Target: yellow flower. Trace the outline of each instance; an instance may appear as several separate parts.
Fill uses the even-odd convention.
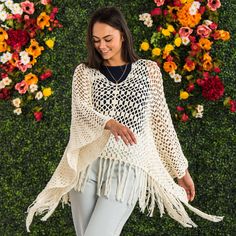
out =
[[[164,36],[170,36],[170,31],[167,29],[162,29],[162,31],[161,31]]]
[[[174,42],[175,46],[179,47],[181,45],[182,41],[180,37],[176,37],[178,38],[175,38]]]
[[[43,94],[45,97],[49,97],[52,93],[52,91],[50,87],[46,88],[43,89]]]
[[[148,42],[142,42],[142,45],[141,43],[140,47],[143,51],[147,51],[149,48],[150,47]]]
[[[159,48],[153,48],[152,50],[152,54],[156,56],[159,56],[161,53],[161,49]]]
[[[172,25],[168,25],[167,30],[170,32],[174,32],[175,30],[173,26]]]
[[[189,93],[185,91],[180,91],[180,99],[184,99],[184,100],[188,98],[189,97]]]
[[[172,52],[170,51],[174,50],[174,46],[170,44],[167,44],[164,49],[166,52]]]
[[[53,39],[49,39],[45,41],[45,44],[51,49],[53,49],[55,40]]]

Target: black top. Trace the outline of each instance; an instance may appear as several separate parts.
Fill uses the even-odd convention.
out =
[[[118,84],[119,83],[123,81],[127,78],[128,75],[131,70],[131,63],[128,63],[126,70],[126,72],[123,74],[124,70],[126,65],[118,66],[108,66],[102,65],[100,69],[99,69],[101,73],[105,75],[107,79],[115,83],[116,83],[117,80],[119,80]],[[115,79],[115,81],[112,77],[113,76]],[[107,69],[108,67],[109,71]],[[110,70],[110,74],[109,72]],[[112,75],[111,77],[111,73]],[[121,77],[122,75],[122,78]]]

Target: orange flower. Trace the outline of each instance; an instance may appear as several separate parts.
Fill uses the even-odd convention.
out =
[[[28,74],[24,76],[26,77],[24,78],[25,82],[29,85],[33,84],[37,84],[38,80],[38,78],[35,74],[31,73]]]
[[[171,72],[177,69],[177,64],[176,66],[175,62],[169,61],[171,62],[165,62],[163,66],[164,70],[169,73],[170,72]]]
[[[8,39],[8,35],[6,31],[1,27],[0,28],[0,41],[3,41]]]
[[[212,57],[209,55],[209,51],[207,54],[206,52],[203,56],[203,61],[208,60],[208,61],[212,61]]]
[[[34,39],[31,39],[31,43],[30,47],[25,50],[27,52],[31,55],[36,58],[37,57],[40,55],[41,55],[41,51],[45,49],[44,48],[43,46],[39,46],[38,42]]]
[[[201,15],[198,11],[195,15],[191,15],[189,12],[189,8],[191,7],[192,3],[189,2],[189,3],[184,4],[182,8],[177,12],[177,16],[179,21],[182,26],[193,28],[195,26],[200,22],[201,18]]]
[[[0,52],[5,52],[7,49],[7,43],[4,41],[0,41]]]
[[[212,42],[209,40],[205,38],[201,38],[199,41],[199,45],[202,49],[209,50],[211,49],[211,46],[213,42]]]
[[[230,39],[230,35],[228,31],[220,30],[220,35],[222,40],[225,41]]]
[[[45,26],[48,27],[50,26],[50,21],[49,23],[50,17],[45,13],[47,12],[42,12],[37,18],[37,25],[42,29],[44,29]]]
[[[212,61],[206,60],[203,62],[203,67],[205,71],[210,71],[211,70],[213,66],[211,62]]]
[[[186,62],[183,68],[188,71],[189,71],[189,72],[194,70],[195,68],[195,63],[192,61],[190,60]]]
[[[16,52],[15,51],[12,55],[11,59],[9,61],[15,68],[16,66],[16,64],[19,59],[19,54]]]

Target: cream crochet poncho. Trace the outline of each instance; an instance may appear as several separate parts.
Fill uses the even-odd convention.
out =
[[[29,228],[34,216],[48,212],[40,219],[45,222],[54,211],[60,202],[70,205],[68,192],[73,188],[78,191],[83,191],[82,179],[86,179],[85,173],[87,169],[101,154],[107,161],[111,160],[108,165],[102,167],[111,173],[115,162],[134,167],[138,178],[128,203],[133,205],[134,195],[138,193],[138,202],[142,213],[147,208],[149,217],[153,216],[154,208],[157,203],[161,217],[165,213],[165,209],[170,216],[185,227],[197,227],[185,210],[183,204],[200,216],[208,220],[216,222],[223,220],[223,216],[216,216],[207,214],[190,205],[188,201],[185,189],[177,184],[174,179],[183,177],[188,166],[188,162],[183,153],[173,125],[164,94],[162,76],[159,68],[155,62],[145,59],[140,59],[132,64],[131,70],[126,79],[118,84],[111,82],[98,70],[87,67],[82,63],[77,66],[73,75],[70,137],[61,160],[51,178],[45,187],[38,195],[36,199],[27,209],[26,228],[29,233]],[[121,138],[117,143],[111,131],[104,129],[106,123],[111,117],[130,128],[136,136],[137,144],[126,146]],[[130,168],[119,177],[117,200],[122,201]],[[110,177],[106,181],[105,194],[109,197]]]

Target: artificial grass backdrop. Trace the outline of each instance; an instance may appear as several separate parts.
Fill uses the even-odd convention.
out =
[[[12,107],[8,103],[0,101],[1,112],[0,117],[0,136],[1,140],[0,163],[0,235],[9,236],[27,235],[25,225],[26,211],[28,206],[45,186],[53,173],[61,158],[69,138],[71,99],[71,85],[74,68],[86,57],[85,36],[88,19],[93,11],[99,7],[110,5],[118,6],[125,15],[133,35],[137,52],[142,39],[150,33],[144,25],[138,19],[138,15],[149,11],[155,6],[151,0],[143,2],[139,0],[131,1],[80,1],[69,0],[65,1],[53,1],[59,8],[58,19],[65,27],[52,33],[56,38],[55,49],[44,53],[38,63],[47,65],[53,70],[54,76],[48,83],[55,92],[44,105],[44,119],[40,122],[36,122],[33,117],[15,116],[12,111]],[[217,102],[205,102],[203,119],[193,120],[186,124],[177,122],[173,116],[173,121],[184,152],[190,164],[189,170],[194,181],[196,189],[196,196],[192,205],[210,214],[226,216],[222,222],[216,223],[205,220],[186,209],[192,218],[199,226],[198,228],[185,228],[165,214],[161,219],[157,208],[153,219],[139,212],[138,204],[122,231],[122,236],[152,236],[167,235],[174,236],[201,235],[218,236],[235,235],[236,230],[235,213],[235,170],[236,118],[235,114],[230,114],[222,105],[222,99]],[[226,43],[219,44],[214,48],[214,52],[224,63],[221,76],[225,85],[226,95],[230,95],[236,98],[235,43],[236,21],[236,5],[234,0],[222,1],[222,6],[220,10],[220,29],[228,30],[231,34],[231,40]],[[40,221],[40,217],[35,217],[31,227],[31,235],[43,236],[75,235],[70,208],[66,205],[63,210],[60,204],[52,216],[45,222]],[[170,83],[164,79],[167,102],[173,115],[176,101],[172,100],[172,94],[179,92],[173,87],[166,89]]]

